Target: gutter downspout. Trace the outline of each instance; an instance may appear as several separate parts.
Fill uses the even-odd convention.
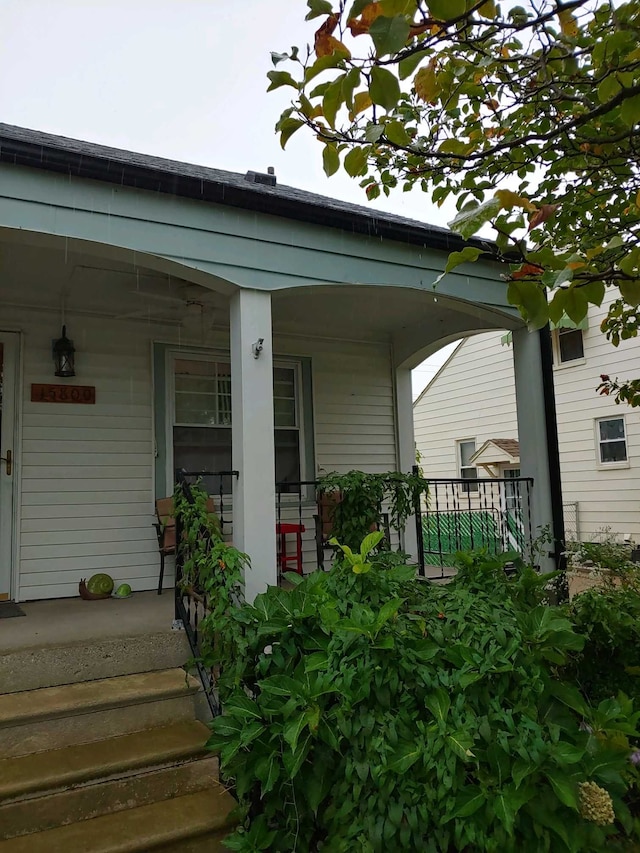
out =
[[[564,571],[566,567],[564,519],[562,492],[556,404],[553,371],[553,358],[550,327],[548,324],[538,332],[540,348],[547,445],[547,458],[550,481],[550,492],[553,530],[552,555],[556,565],[556,569]]]

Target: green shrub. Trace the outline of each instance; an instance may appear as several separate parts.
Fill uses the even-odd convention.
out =
[[[416,501],[428,494],[428,482],[419,475],[394,472],[371,474],[356,470],[344,474],[332,473],[320,478],[318,485],[318,493],[339,494],[341,498],[332,509],[332,532],[339,541],[353,548],[358,548],[362,540],[375,528],[381,529],[385,507],[388,512],[390,528],[401,530],[415,509]],[[390,543],[384,543],[388,549]]]
[[[586,696],[593,702],[616,694],[619,690],[640,701],[640,579],[636,570],[632,571],[620,585],[604,582],[577,595],[572,602],[568,612],[577,632],[585,638],[584,647],[580,653],[572,656],[569,672]]]
[[[590,561],[596,566],[617,573],[625,573],[634,568],[634,564],[630,562],[632,547],[628,544],[619,542],[609,529],[603,529],[597,535],[595,541],[589,542],[578,542],[568,543],[567,549],[571,562],[580,565],[584,565],[586,561]]]
[[[214,721],[209,748],[220,753],[223,774],[234,786],[246,816],[243,824],[226,843],[233,850],[308,851],[371,853],[382,850],[439,853],[454,851],[603,851],[622,831],[620,826],[593,822],[610,814],[610,795],[619,822],[630,828],[631,820],[622,800],[628,784],[623,780],[636,719],[627,700],[608,700],[591,712],[576,689],[557,678],[556,671],[583,643],[561,611],[535,603],[544,597],[543,587],[524,571],[514,582],[505,580],[501,561],[469,557],[455,582],[443,587],[415,579],[411,566],[381,564],[373,552],[381,534],[372,534],[357,554],[343,547],[344,557],[329,573],[313,573],[289,591],[273,588],[235,614],[243,634],[235,655],[225,666],[221,689],[226,714]]]

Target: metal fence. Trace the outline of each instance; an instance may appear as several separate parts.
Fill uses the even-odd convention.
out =
[[[579,501],[567,502],[563,503],[565,541],[569,542],[579,542],[581,537],[579,518]]]
[[[457,552],[481,549],[492,555],[515,551],[526,560],[531,560],[532,531],[531,514],[531,492],[534,480],[527,478],[487,478],[465,479],[428,479],[428,494],[423,496],[416,510],[416,519],[420,569],[423,575],[434,578],[452,575]]]

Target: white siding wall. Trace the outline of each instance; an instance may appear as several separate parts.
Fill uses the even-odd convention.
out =
[[[316,472],[307,472],[308,479],[333,472],[344,473],[355,468],[370,473],[383,473],[397,468],[393,385],[389,351],[384,345],[338,343],[297,339],[275,338],[274,353],[312,357],[315,435]],[[317,507],[310,499],[303,508],[303,550],[305,571],[314,570],[316,563],[315,527],[314,516]],[[284,497],[282,520],[298,522],[298,506],[287,511]],[[288,553],[294,550],[293,536],[288,536]],[[326,553],[326,566],[330,563],[330,552]]]
[[[421,463],[426,477],[437,478],[459,477],[457,441],[475,438],[477,450],[489,438],[517,438],[517,429],[512,349],[501,345],[500,340],[504,332],[491,332],[465,339],[414,405],[415,432],[417,448],[422,456]]]
[[[581,538],[589,538],[607,526],[618,535],[630,534],[635,541],[640,541],[640,413],[624,405],[616,406],[612,399],[595,394],[601,373],[630,379],[640,375],[640,354],[637,341],[629,341],[614,349],[598,328],[606,310],[606,305],[589,313],[589,329],[584,332],[585,360],[554,367],[563,494],[564,502],[578,502]],[[423,455],[423,467],[428,476],[457,477],[455,441],[474,437],[478,448],[487,439],[495,437],[517,437],[515,393],[511,347],[501,347],[501,333],[489,333],[466,340],[416,403],[414,410],[417,446]],[[627,434],[628,466],[619,468],[599,466],[595,432],[595,418],[624,415]]]
[[[55,382],[50,342],[60,334],[59,317],[51,313],[4,308],[2,312],[2,327],[24,331],[22,402],[22,453],[16,468],[21,477],[19,544],[19,596],[21,600],[77,595],[78,580],[101,570],[139,590],[155,588],[160,564],[154,528],[152,340],[189,344],[175,328],[74,315],[68,317],[69,334],[78,350],[75,384],[96,385],[97,405],[32,404],[29,393],[32,382]],[[311,356],[313,373],[316,459],[318,470],[343,472],[355,467],[372,472],[391,470],[396,464],[393,395],[389,355],[387,347],[285,338],[274,342],[277,355]],[[305,506],[305,554],[314,558],[312,505]],[[306,471],[304,475],[312,479],[318,471]],[[226,346],[222,336],[216,346]],[[173,581],[169,572],[164,584]]]

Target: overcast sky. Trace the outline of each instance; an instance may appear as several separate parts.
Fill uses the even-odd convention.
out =
[[[275,166],[278,182],[368,205],[357,182],[340,173],[328,180],[322,170],[320,144],[301,130],[282,152],[273,127],[288,100],[286,88],[266,95],[271,51],[286,52],[294,44],[302,48],[312,40],[317,21],[305,23],[306,0],[116,0],[0,0],[0,121],[146,153],[241,172]],[[376,207],[443,226],[454,213],[451,205],[440,210],[429,204],[425,193],[398,193],[374,203]],[[419,392],[444,358],[440,353],[414,372],[414,396]]]

